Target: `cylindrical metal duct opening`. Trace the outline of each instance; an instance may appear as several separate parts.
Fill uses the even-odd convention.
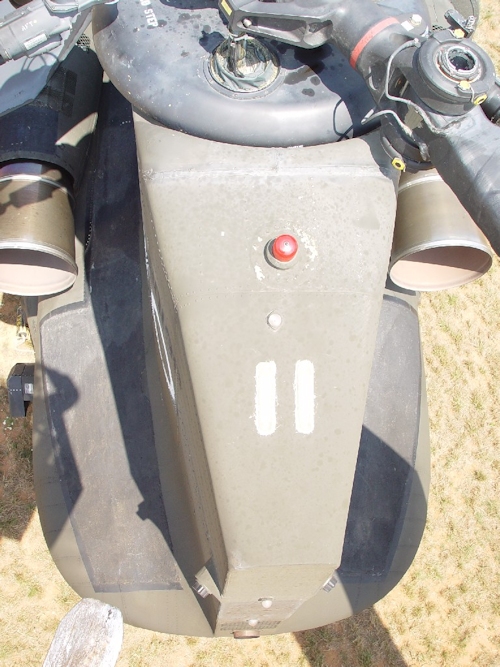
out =
[[[435,170],[402,175],[399,189],[395,231],[389,273],[392,281],[403,288],[419,291],[433,291],[460,286],[484,275],[492,265],[491,251],[486,239],[450,189]]]
[[[32,162],[13,162],[0,166],[0,291],[25,296],[38,296],[58,293],[70,287],[76,279],[74,224],[70,198],[69,181],[65,173],[51,165]]]

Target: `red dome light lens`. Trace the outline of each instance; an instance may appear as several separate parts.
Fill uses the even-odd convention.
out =
[[[275,239],[271,247],[271,253],[275,259],[281,262],[288,262],[294,259],[298,250],[298,242],[292,235],[281,235]]]

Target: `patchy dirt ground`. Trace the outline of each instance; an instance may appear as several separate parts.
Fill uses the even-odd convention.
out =
[[[295,666],[304,665],[331,667],[471,667],[499,667],[500,658],[500,269],[497,260],[491,272],[477,283],[443,293],[423,296],[420,312],[428,388],[432,447],[432,481],[427,528],[415,562],[398,587],[372,609],[341,623],[312,631],[240,643],[229,640],[208,640],[167,636],[127,626],[119,666],[124,667],[173,665],[177,667],[230,665],[237,667]],[[0,524],[0,666],[40,666],[59,621],[78,599],[59,575],[46,548],[36,513],[31,470],[30,420],[11,420],[7,414],[5,380],[13,362],[32,360],[31,348],[16,337],[16,299],[0,295]],[[500,8],[496,0],[483,0],[483,23],[479,37],[493,55],[499,58]]]

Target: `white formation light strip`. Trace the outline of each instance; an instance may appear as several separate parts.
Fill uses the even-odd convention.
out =
[[[276,365],[274,361],[259,362],[256,367],[255,383],[256,387],[255,400],[255,425],[258,433],[264,436],[273,434],[276,429],[276,404],[277,400],[276,391]]]
[[[315,419],[315,404],[314,381],[314,366],[312,362],[308,360],[301,360],[296,362],[295,371],[294,389],[295,393],[295,427],[297,432],[303,434],[310,434],[314,431]]]
[[[257,363],[255,377],[255,424],[258,434],[264,436],[271,435],[276,431],[277,423],[276,363],[271,361]],[[314,432],[315,424],[315,371],[313,363],[308,360],[298,360],[295,365],[294,389],[295,403],[295,429],[297,433],[308,435]]]

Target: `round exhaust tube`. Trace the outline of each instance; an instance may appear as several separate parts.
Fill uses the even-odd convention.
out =
[[[44,163],[20,161],[0,165],[0,291],[23,296],[40,296],[58,293],[72,286],[77,276],[77,267],[75,261],[75,237],[71,198],[70,182],[68,176],[56,166]]]
[[[401,287],[416,291],[435,291],[460,286],[479,278],[491,268],[492,254],[487,240],[449,187],[443,181],[435,169],[414,174],[404,173],[400,180],[394,238],[389,270],[390,279]]]

